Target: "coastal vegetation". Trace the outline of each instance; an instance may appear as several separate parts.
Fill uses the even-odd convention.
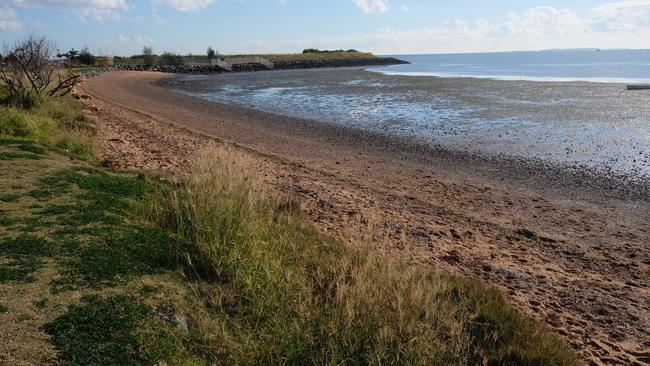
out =
[[[337,60],[360,59],[364,59],[375,58],[376,56],[371,53],[360,52],[353,50],[348,51],[330,51],[308,52],[289,54],[263,54],[259,55],[273,62],[280,61],[296,61],[319,60]]]
[[[73,48],[68,51],[64,53],[57,53],[57,57],[65,59],[68,66],[82,65],[91,66],[96,64],[97,58],[92,54],[87,46],[84,46],[81,51],[78,51]]]
[[[44,38],[39,38],[31,36],[23,41],[19,41],[10,48],[6,46],[4,51],[8,51],[6,59],[0,66],[0,85],[4,93],[2,102],[18,107],[29,108],[36,106],[45,97],[59,97],[67,95],[79,81],[79,75],[69,72],[58,70],[51,60],[53,45]]]
[[[308,54],[317,53],[315,54],[322,53],[356,53],[360,52],[354,49],[344,50],[323,50],[311,48],[307,48],[309,49],[304,49],[302,53],[304,54]]]
[[[210,59],[214,59],[219,57],[218,51],[217,51],[210,46],[207,50],[207,58]]]
[[[144,47],[143,50],[143,54],[142,59],[143,57],[143,63],[148,66],[150,66],[154,64],[155,60],[155,56],[153,53],[153,49],[150,47]]]
[[[34,105],[14,104],[5,97],[0,108],[0,266],[0,318],[6,326],[1,336],[0,353],[7,363],[98,365],[322,364],[578,365],[574,352],[542,326],[519,313],[509,305],[500,291],[479,280],[406,264],[373,252],[367,243],[382,239],[369,229],[358,228],[358,242],[345,243],[321,234],[301,210],[300,201],[267,188],[250,168],[253,157],[223,144],[205,151],[192,165],[187,176],[173,177],[157,172],[137,172],[108,169],[95,165],[91,142],[94,135],[94,112],[70,96],[43,95]]]

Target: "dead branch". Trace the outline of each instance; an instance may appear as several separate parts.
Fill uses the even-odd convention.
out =
[[[56,97],[60,97],[69,94],[74,88],[81,80],[80,75],[69,72],[66,76],[58,75],[58,84],[54,87],[50,89],[47,93],[50,96]]]
[[[54,48],[51,43],[44,38],[31,36],[24,40],[16,43],[11,48],[5,47],[4,52],[7,56],[4,64],[0,65],[0,84],[9,94],[10,100],[21,102],[26,100],[30,95],[38,97],[47,96],[59,97],[70,93],[75,85],[80,82],[80,76],[69,72],[65,75],[57,74],[57,81],[53,81],[53,77],[57,72],[57,66],[52,62],[51,57]]]

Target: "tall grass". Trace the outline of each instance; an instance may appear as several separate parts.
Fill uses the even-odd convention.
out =
[[[0,105],[0,136],[17,138],[39,143],[53,150],[89,161],[93,159],[93,147],[91,139],[96,130],[92,120],[83,110],[83,106],[71,97],[67,97],[55,99],[44,97],[35,106],[28,110]]]
[[[213,362],[225,364],[399,364],[432,365],[502,364],[569,365],[578,363],[571,351],[541,326],[519,314],[508,305],[499,291],[479,281],[423,268],[409,267],[366,250],[353,249],[320,234],[305,217],[294,200],[265,190],[246,169],[247,157],[222,148],[210,150],[195,166],[192,174],[172,189],[161,189],[147,208],[148,215],[155,221],[174,232],[185,247],[184,271],[196,297],[181,305],[190,311],[191,341],[188,348]]]

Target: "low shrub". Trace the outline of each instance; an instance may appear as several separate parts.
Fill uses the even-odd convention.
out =
[[[92,142],[88,136],[82,133],[71,131],[59,131],[51,136],[45,144],[53,149],[53,150],[73,156],[83,160],[90,161],[94,158],[94,150]]]
[[[7,106],[28,110],[33,108],[39,105],[43,98],[37,94],[25,92],[26,93],[8,95],[0,97],[0,104]]]
[[[44,100],[42,104],[34,111],[35,114],[52,119],[60,129],[75,131],[85,133],[91,135],[95,132],[95,126],[92,119],[83,110],[83,105],[71,97],[65,97],[56,99],[49,98]]]
[[[43,98],[41,103],[29,110],[4,107],[0,107],[0,136],[8,136],[38,143],[53,150],[88,161],[92,160],[95,155],[91,138],[95,131],[95,126],[92,119],[82,110],[82,105],[69,96],[62,98]]]
[[[23,111],[11,108],[4,108],[3,112],[0,116],[0,134],[29,139],[39,139],[52,127],[48,120],[23,112]]]

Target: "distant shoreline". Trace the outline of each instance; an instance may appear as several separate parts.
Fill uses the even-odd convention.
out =
[[[411,62],[409,65],[393,67],[377,70],[389,75],[422,76],[478,78],[495,80],[549,82],[588,82],[629,84],[650,82],[650,65],[647,61],[650,57],[650,50],[580,50],[547,50],[545,51],[535,51],[480,53],[399,55],[392,56]]]
[[[520,75],[482,75],[441,73],[431,72],[419,72],[397,71],[374,69],[370,69],[369,71],[380,73],[389,76],[401,76],[424,77],[475,79],[483,79],[499,81],[519,81],[542,82],[565,83],[592,83],[615,84],[623,84],[650,83],[650,78],[633,79],[627,78],[614,78],[604,77],[600,78],[596,77],[591,78],[585,77],[539,77]]]

